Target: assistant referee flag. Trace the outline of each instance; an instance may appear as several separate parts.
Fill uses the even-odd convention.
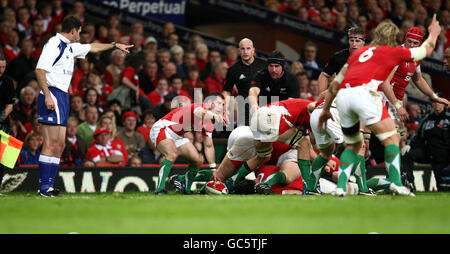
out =
[[[7,167],[12,169],[14,166],[17,160],[23,145],[23,142],[9,135],[3,131],[0,130],[1,141],[0,144],[0,156],[1,164],[2,164]]]

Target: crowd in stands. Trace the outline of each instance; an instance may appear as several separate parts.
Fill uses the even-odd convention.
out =
[[[41,1],[33,0],[0,0],[0,46],[8,62],[6,74],[14,80],[17,97],[9,122],[12,135],[26,142],[20,156],[19,165],[36,164],[42,139],[36,111],[36,98],[40,91],[34,70],[38,59],[46,40],[61,30],[60,22],[66,15],[73,15],[79,18],[84,25],[80,37],[80,43],[103,42],[119,42],[134,45],[129,55],[117,49],[89,55],[84,59],[77,59],[69,92],[71,112],[67,130],[67,139],[61,165],[68,166],[111,164],[122,165],[158,163],[161,157],[149,139],[149,132],[152,125],[175,107],[202,100],[212,92],[222,92],[228,68],[239,60],[236,46],[229,46],[223,52],[209,49],[200,35],[193,35],[186,46],[181,43],[173,22],[165,22],[160,34],[145,34],[143,24],[138,21],[127,28],[122,24],[118,14],[112,13],[104,23],[92,23],[86,14],[83,1],[75,1],[70,9],[63,9],[62,0]],[[372,30],[383,18],[391,18],[404,31],[413,25],[422,26],[423,32],[430,14],[438,13],[445,32],[439,43],[449,46],[450,1],[404,1],[355,1],[347,0],[325,1],[321,0],[309,1],[283,1],[270,0],[266,1],[255,1],[277,11],[296,16],[304,20],[344,31],[348,27],[356,24],[365,27],[369,37]],[[288,67],[300,80],[301,98],[315,100],[319,95],[317,78],[326,62],[318,57],[319,49],[315,43],[307,42],[304,46],[304,56]],[[202,136],[193,133],[189,138],[202,153]],[[440,45],[436,47],[435,58],[440,54]],[[173,100],[183,94],[183,99]]]
[[[371,38],[375,27],[384,19],[390,19],[401,29],[398,38],[399,43],[403,42],[404,35],[409,28],[415,26],[419,27],[422,31],[426,31],[431,17],[436,14],[442,28],[442,32],[434,52],[431,57],[442,61],[444,51],[450,44],[450,0],[413,0],[409,1],[403,0],[246,0],[249,2],[257,3],[274,11],[297,17],[298,19],[334,29],[344,32],[350,27],[355,26],[359,26],[365,29],[366,33],[366,38]]]

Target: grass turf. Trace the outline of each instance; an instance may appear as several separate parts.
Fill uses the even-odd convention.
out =
[[[383,234],[407,234],[450,233],[450,193],[418,193],[416,197],[407,197],[380,195],[375,197],[351,196],[340,198],[327,195],[319,196],[296,196],[274,195],[270,196],[252,195],[245,196],[235,195],[214,196],[208,195],[176,195],[156,196],[151,193],[66,194],[60,198],[42,198],[33,193],[11,193],[0,197],[0,234],[39,234],[43,233],[58,234],[66,234],[72,232],[95,234],[173,234],[258,234],[262,233],[279,234],[318,234],[353,233],[364,234],[375,232]]]

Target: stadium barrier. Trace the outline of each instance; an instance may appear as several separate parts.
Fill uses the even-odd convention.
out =
[[[72,167],[61,167],[58,172],[55,182],[55,186],[64,192],[71,193],[94,193],[117,192],[153,192],[157,183],[159,168],[159,164],[147,164],[142,167],[124,167],[108,166],[92,168]],[[25,167],[18,167],[6,170],[0,189],[3,192],[34,192],[38,190],[39,174],[39,170],[36,164]],[[417,191],[432,191],[436,190],[436,184],[429,165],[423,165],[414,170],[415,180]],[[384,167],[369,167],[367,173],[367,178],[378,177],[382,178],[386,176]],[[170,174],[184,174],[187,168],[187,164],[174,164]],[[194,182],[193,189],[199,188],[204,182]],[[207,168],[207,164],[201,167]]]

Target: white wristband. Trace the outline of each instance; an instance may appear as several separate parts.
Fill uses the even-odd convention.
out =
[[[216,163],[211,163],[210,165],[209,163],[209,168],[213,171],[217,170],[216,169],[216,165],[217,167]]]
[[[397,110],[398,110],[403,106],[399,103],[401,102],[396,101],[398,102],[394,103],[394,105],[396,109]]]
[[[431,97],[431,99],[435,100],[436,99],[439,97],[435,94],[437,93],[433,93]]]

